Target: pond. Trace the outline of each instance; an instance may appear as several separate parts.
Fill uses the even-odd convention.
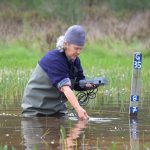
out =
[[[39,150],[56,150],[54,149],[63,150],[71,149],[82,150],[116,150],[150,150],[150,115],[149,102],[148,100],[141,105],[140,105],[138,117],[132,117],[132,118],[128,116],[128,104],[124,106],[126,111],[120,112],[120,105],[110,105],[112,104],[103,105],[100,110],[98,109],[91,109],[87,110],[91,118],[87,121],[77,120],[77,117],[71,116],[68,118],[39,117],[27,118],[22,118],[20,115],[21,111],[20,108],[14,107],[0,108],[0,146],[9,148],[7,149],[25,150]]]

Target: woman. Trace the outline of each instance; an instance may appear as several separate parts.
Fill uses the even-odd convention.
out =
[[[67,30],[64,36],[60,37],[58,41],[56,46],[57,48],[48,52],[38,63],[33,73],[32,74],[24,92],[22,107],[24,112],[22,112],[23,116],[54,116],[57,114],[66,114],[67,111],[65,102],[68,100],[72,106],[76,111],[79,118],[82,119],[88,119],[88,115],[86,111],[80,106],[76,97],[72,90],[84,90],[78,84],[79,80],[85,79],[79,57],[78,57],[85,43],[85,32],[82,26],[78,25],[73,25]],[[92,85],[86,85],[86,87],[92,88]]]

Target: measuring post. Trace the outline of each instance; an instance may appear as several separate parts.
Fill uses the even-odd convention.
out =
[[[130,117],[129,120],[129,124],[130,138],[130,150],[139,150],[140,149],[139,134],[139,125],[137,117]]]
[[[133,67],[132,74],[131,89],[130,101],[129,112],[130,116],[137,116],[138,112],[138,104],[140,99],[141,87],[141,74],[142,58],[142,53],[140,52],[135,52],[133,58]]]

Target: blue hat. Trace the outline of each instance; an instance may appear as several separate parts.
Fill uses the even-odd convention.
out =
[[[85,32],[82,26],[78,25],[74,25],[70,27],[69,27],[66,32],[65,34],[65,38],[64,36],[66,42],[71,43],[69,44],[74,44],[80,46],[84,46],[85,42],[85,35],[86,37]]]

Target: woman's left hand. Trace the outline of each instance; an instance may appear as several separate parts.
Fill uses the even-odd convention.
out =
[[[98,87],[97,85],[93,84],[87,83],[85,87],[88,91],[88,89],[91,90],[89,89],[94,89]]]

